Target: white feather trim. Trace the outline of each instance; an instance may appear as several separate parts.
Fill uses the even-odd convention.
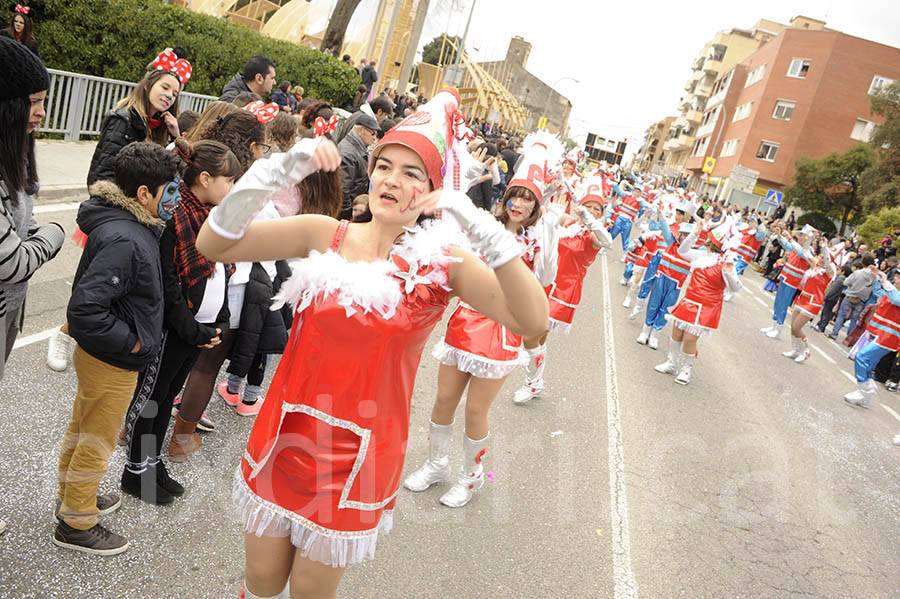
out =
[[[532,150],[536,144],[543,145],[546,149],[547,168],[551,171],[558,170],[565,154],[565,147],[557,136],[551,134],[545,130],[538,130],[527,135],[523,141],[521,151],[523,156],[527,156]]]
[[[684,321],[675,317],[671,314],[666,314],[665,319],[671,322],[673,327],[678,328],[692,335],[703,338],[707,338],[712,336],[713,329]]]
[[[470,374],[478,378],[497,379],[505,377],[518,366],[528,364],[527,354],[520,353],[518,358],[507,361],[492,360],[448,345],[443,338],[435,346],[431,355],[444,365],[456,367],[459,371]]]
[[[558,239],[564,239],[571,238],[580,236],[587,229],[579,222],[574,222],[568,226],[560,229],[558,233]]]
[[[272,303],[271,309],[278,309],[288,302],[300,313],[315,301],[319,301],[331,295],[337,295],[337,303],[344,307],[349,317],[359,309],[366,313],[374,311],[387,319],[391,318],[404,297],[404,280],[394,275],[401,270],[391,259],[374,262],[349,262],[331,249],[324,252],[312,251],[308,257],[291,262],[292,274],[284,283]],[[409,230],[390,252],[400,257],[410,264],[435,267],[425,277],[430,284],[449,290],[447,265],[454,260],[446,251],[451,247],[468,245],[464,235],[453,219],[434,219]]]
[[[716,266],[722,259],[722,256],[708,251],[706,251],[691,260],[691,270],[699,270]]]

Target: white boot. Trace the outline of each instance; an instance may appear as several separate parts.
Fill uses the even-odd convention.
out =
[[[806,336],[798,339],[798,354],[795,359],[794,358],[795,363],[801,364],[805,362],[810,357],[810,353],[809,348]]]
[[[628,317],[629,320],[634,320],[644,311],[648,298],[637,298],[634,307]]]
[[[876,395],[876,389],[874,381],[870,379],[870,380],[857,383],[857,390],[850,392],[843,397],[845,401],[853,405],[864,408],[870,408],[871,399]]]
[[[66,370],[69,364],[75,345],[75,340],[64,332],[60,328],[51,336],[49,340],[46,361],[48,367],[57,372],[62,372]]]
[[[449,456],[449,448],[451,440],[453,424],[441,425],[429,421],[429,457],[423,465],[404,480],[404,486],[411,491],[419,492],[425,490],[435,483],[447,481],[451,478],[451,472]]]
[[[660,373],[673,375],[679,372],[680,366],[680,359],[682,355],[682,342],[673,341],[670,337],[669,348],[666,362],[655,366],[655,370]]]
[[[619,282],[621,286],[626,286],[628,285],[628,281],[625,277],[624,275],[623,275]]]
[[[773,339],[780,339],[781,332],[783,325],[775,323],[772,327],[770,331],[766,332],[766,336]]]
[[[632,277],[626,297],[622,304],[626,309],[631,307],[637,293],[639,285],[635,283],[634,277]]]
[[[531,349],[526,348],[529,358],[528,364],[526,366],[526,377],[525,384],[514,393],[513,402],[520,405],[526,403],[532,399],[540,396],[544,388],[543,374],[546,356],[546,343]]]
[[[440,498],[440,502],[449,507],[463,507],[470,501],[475,492],[484,485],[484,473],[483,458],[487,451],[486,447],[489,435],[480,440],[472,440],[466,435],[463,440],[464,448],[464,462],[460,469],[455,484]]]
[[[647,343],[650,335],[652,327],[645,324],[642,329],[641,333],[639,335],[636,340],[638,344],[642,344],[643,345]]]
[[[648,340],[648,345],[651,349],[656,350],[658,349],[659,343],[658,339],[660,331],[652,327],[650,333]]]
[[[767,334],[773,330],[774,330],[775,326],[774,322],[772,325],[768,327],[764,327],[760,329],[759,329],[761,333],[766,334]]]
[[[730,302],[732,299],[734,295],[733,293],[727,290],[726,290],[723,295],[723,301],[726,302]]]
[[[680,369],[675,378],[675,382],[682,385],[686,385],[690,382],[690,378],[692,366],[696,358],[695,354],[689,354],[681,353]]]
[[[796,358],[800,353],[800,349],[799,345],[800,339],[796,337],[791,336],[792,349],[781,354],[785,357],[792,359]]]
[[[898,433],[893,440],[893,444],[899,446],[900,446],[900,433]]]

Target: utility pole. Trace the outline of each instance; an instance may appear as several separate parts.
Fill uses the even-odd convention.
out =
[[[409,37],[409,41],[398,81],[397,94],[405,94],[408,85],[416,53],[424,26],[425,18],[429,8],[430,0],[419,0],[416,10],[416,15],[412,30]]]
[[[456,59],[453,68],[453,81],[454,85],[458,85],[457,79],[458,79],[462,54],[464,50],[466,41],[477,0],[473,0],[469,15],[462,39],[457,50]]]

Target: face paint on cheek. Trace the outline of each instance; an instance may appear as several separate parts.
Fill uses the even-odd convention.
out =
[[[413,186],[412,197],[409,203],[405,208],[400,210],[401,215],[402,214],[414,209],[415,207],[418,193],[421,193],[423,190]]]
[[[174,181],[166,185],[158,204],[158,212],[159,218],[165,221],[171,220],[173,212],[175,208],[181,200],[179,191],[180,177],[176,177]]]
[[[507,203],[507,210],[511,210],[513,208],[514,204],[515,203],[511,200],[508,200]]]

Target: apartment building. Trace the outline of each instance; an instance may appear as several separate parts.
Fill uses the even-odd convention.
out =
[[[881,119],[870,114],[871,94],[900,78],[900,49],[826,29],[791,26],[761,45],[759,49],[716,81],[716,90],[708,103],[686,164],[692,189],[755,208],[771,189],[778,191],[790,183],[795,172],[795,161],[801,157],[819,158],[836,151],[845,151],[860,141],[867,141]],[[736,189],[730,180],[736,165],[759,172],[755,189]],[[708,155],[717,158],[714,170],[705,177],[701,166]]]
[[[665,161],[665,152],[663,149],[664,142],[668,137],[669,130],[676,117],[666,117],[652,125],[648,130],[646,134],[641,148],[637,153],[635,157],[635,163],[641,170],[650,171],[655,165],[663,166]]]

